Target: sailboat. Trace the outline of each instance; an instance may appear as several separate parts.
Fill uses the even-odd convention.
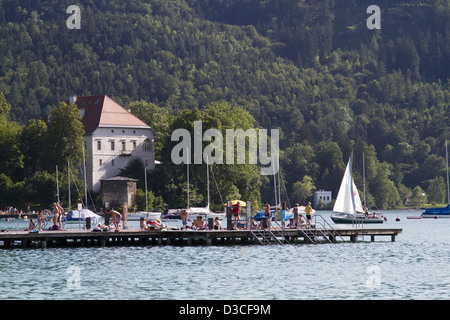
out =
[[[145,167],[144,166],[145,186],[145,192],[146,206],[146,210],[144,211],[139,212],[135,213],[128,213],[127,218],[130,221],[139,221],[142,217],[146,220],[150,220],[155,221],[155,220],[160,218],[161,216],[161,212],[149,212],[148,209],[148,201],[147,180],[147,171]]]
[[[450,218],[450,191],[449,176],[448,159],[448,155],[447,140],[446,143],[446,160],[447,182],[447,196],[448,204],[446,207],[436,208],[430,208],[425,210],[421,215],[422,218]]]
[[[188,220],[196,220],[197,216],[201,216],[206,220],[209,218],[214,218],[218,217],[221,220],[225,218],[226,214],[224,213],[216,213],[210,210],[210,203],[209,180],[209,163],[207,160],[207,206],[205,207],[190,207],[189,204],[189,163],[187,171],[188,170],[187,174],[188,180],[188,206],[187,210],[188,214]]]
[[[101,216],[88,209],[87,204],[88,199],[87,198],[86,168],[85,161],[84,144],[82,148],[83,152],[84,178],[85,194],[85,206],[83,209],[80,203],[78,209],[78,210],[69,211],[67,215],[63,219],[65,223],[73,224],[77,222],[81,228],[81,223],[86,221],[86,218],[91,218],[94,225],[100,220]],[[68,161],[68,177],[70,177],[70,165]],[[71,205],[69,200],[69,210]],[[69,196],[70,194],[70,187],[69,189]],[[69,183],[69,188],[70,186],[70,180]]]
[[[281,175],[280,170],[281,172],[279,161],[279,157],[276,157],[277,163],[272,155],[272,163],[276,163],[278,170],[276,171],[274,166],[273,180],[274,178],[274,189],[275,205],[271,206],[269,211],[271,215],[273,221],[277,221],[280,219],[279,215],[281,207]],[[254,217],[254,221],[261,221],[265,216],[265,209],[258,211]],[[293,208],[286,211],[285,220],[287,221],[293,217]],[[299,211],[299,214],[304,213],[304,206],[299,209],[303,211]],[[311,213],[315,213],[315,209],[312,209]],[[277,180],[277,171],[278,173],[278,183]]]
[[[352,177],[352,160],[353,152],[349,159],[341,184],[336,200],[331,218],[336,224],[349,224],[357,222],[360,223],[383,223],[383,218],[366,215],[362,206],[361,200],[357,189]]]

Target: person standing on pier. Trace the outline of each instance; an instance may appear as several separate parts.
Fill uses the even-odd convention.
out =
[[[300,224],[299,217],[299,205],[300,204],[296,203],[294,208],[293,209],[294,228],[299,229]]]
[[[270,209],[270,205],[266,202],[264,204],[265,210],[265,214],[264,215],[266,219],[267,217],[267,228],[270,229],[271,217]]]
[[[43,215],[42,211],[38,211],[37,219],[39,226],[38,231],[42,231],[42,227]]]
[[[180,217],[182,221],[182,229],[187,229],[187,227],[188,213],[186,209],[181,209],[180,216]]]
[[[108,213],[111,214],[112,218],[112,222],[114,223],[115,227],[115,231],[118,232],[120,228],[120,225],[121,215],[118,211],[110,209],[108,209]]]
[[[62,225],[61,220],[64,210],[59,203],[55,202],[54,201],[53,206],[55,210],[55,213],[56,219],[54,219],[54,225],[58,225],[59,230],[63,229],[62,228]]]
[[[307,221],[307,226],[310,227],[311,227],[311,210],[312,212],[311,202],[308,202],[308,204],[305,208],[305,210]]]

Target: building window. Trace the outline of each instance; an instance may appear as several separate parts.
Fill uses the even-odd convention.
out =
[[[126,143],[124,140],[122,143],[122,151],[125,151],[126,149]]]
[[[97,141],[97,150],[101,150],[101,141]]]
[[[115,142],[113,141],[111,141],[111,151],[114,151],[115,149]]]
[[[114,133],[114,130],[112,128],[111,133]]]
[[[112,159],[111,164],[113,167],[114,165],[114,159]]]
[[[152,152],[153,150],[153,142],[151,140],[147,139],[146,139],[143,144],[143,151],[148,152]]]
[[[99,159],[99,165],[100,167],[104,164],[103,163],[102,159]]]
[[[132,142],[133,146],[133,150],[136,150],[137,146],[137,145],[136,141],[134,141]]]

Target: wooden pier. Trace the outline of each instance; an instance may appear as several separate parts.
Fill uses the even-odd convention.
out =
[[[375,241],[375,237],[389,238],[394,242],[396,236],[402,233],[402,229],[388,229],[384,228],[372,229],[366,228],[326,229],[296,229],[246,230],[179,230],[145,231],[133,229],[128,229],[117,232],[113,231],[97,232],[86,230],[72,229],[56,231],[47,230],[36,233],[31,233],[27,231],[0,231],[0,248],[37,248],[60,247],[84,247],[93,246],[98,247],[121,246],[189,245],[204,245],[269,244],[306,244],[335,243],[365,241]],[[362,240],[361,236],[367,237]]]

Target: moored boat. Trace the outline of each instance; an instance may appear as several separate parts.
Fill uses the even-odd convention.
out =
[[[352,154],[349,159],[341,184],[331,217],[332,221],[337,224],[348,224],[361,223],[365,224],[374,223],[383,223],[384,221],[383,217],[378,217],[374,214],[370,214],[363,209],[361,200],[357,189],[352,177]]]
[[[448,155],[447,140],[446,143],[446,161],[447,183],[447,199],[448,203],[447,207],[433,208],[426,209],[421,215],[421,217],[426,218],[450,218],[450,187],[449,178],[448,159]]]
[[[150,212],[144,211],[142,212],[132,213],[128,213],[127,215],[127,219],[130,221],[140,221],[141,218],[144,218],[146,220],[151,220],[153,221],[161,218],[161,212]]]

